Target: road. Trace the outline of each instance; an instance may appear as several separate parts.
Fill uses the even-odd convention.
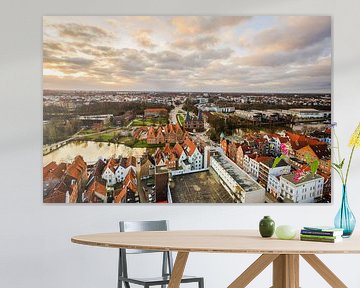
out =
[[[171,123],[175,124],[177,123],[177,119],[176,115],[182,111],[183,104],[181,104],[177,106],[169,112],[169,119]]]

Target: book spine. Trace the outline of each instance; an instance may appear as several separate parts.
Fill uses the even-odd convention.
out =
[[[335,239],[318,238],[317,238],[301,237],[301,239],[300,237],[301,241],[307,241],[320,242],[335,243]]]
[[[309,238],[324,239],[335,239],[340,237],[341,236],[337,237],[335,236],[331,236],[315,235],[308,235],[300,234],[301,237],[305,238]]]
[[[334,232],[328,231],[323,231],[307,230],[303,230],[305,229],[301,230],[301,234],[306,235],[310,235],[327,236],[334,236]]]

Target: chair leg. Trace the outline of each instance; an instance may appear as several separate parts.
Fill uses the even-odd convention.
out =
[[[198,287],[200,288],[204,288],[204,280],[205,279],[201,278],[198,283]]]
[[[118,268],[118,286],[116,287],[121,288],[122,288],[123,284],[122,286],[122,280],[119,279],[119,276],[122,276],[123,275],[122,266],[122,253],[120,249],[119,250],[119,255]]]

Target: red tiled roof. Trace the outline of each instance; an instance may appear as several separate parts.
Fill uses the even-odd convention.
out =
[[[166,143],[164,148],[163,151],[166,155],[167,154],[171,153],[171,149],[169,143]]]
[[[183,149],[186,151],[189,156],[192,156],[196,150],[197,147],[196,146],[194,142],[192,142],[188,137],[184,142],[184,146],[187,148]]]
[[[136,166],[136,158],[133,156],[132,156],[128,158],[127,161],[126,166],[127,168],[131,166],[137,167]]]
[[[248,152],[252,151],[252,148],[249,146],[245,144],[242,144],[241,147],[243,151],[244,155],[247,151]]]
[[[124,186],[120,191],[118,195],[116,195],[114,199],[114,203],[121,203],[123,198],[126,196],[127,190],[126,186]]]
[[[172,124],[168,124],[167,126],[168,126],[169,133],[173,133],[174,132],[174,128]]]
[[[177,122],[175,126],[175,131],[177,132],[181,131],[182,133],[182,129],[179,123]]]
[[[125,184],[123,185],[128,185],[129,183],[134,181],[135,179],[136,181],[136,176],[135,172],[131,169],[130,170],[127,174],[125,178],[123,183]]]
[[[80,179],[82,173],[87,169],[87,165],[86,164],[81,156],[76,156],[72,164],[70,164],[66,171],[66,174],[78,180]]]
[[[106,165],[105,169],[109,168],[113,173],[115,173],[117,166],[118,168],[118,163],[114,158],[110,158],[107,164]]]
[[[180,157],[184,150],[183,150],[182,146],[178,143],[177,142],[173,148],[173,151],[176,155],[179,159]]]
[[[273,157],[267,156],[257,156],[255,159],[256,161],[260,163],[261,162],[263,163],[273,160]]]
[[[51,164],[53,162],[51,162],[46,166],[43,169],[44,173],[43,174],[43,181],[47,181],[55,179],[61,179],[63,176],[68,166],[68,164],[64,163],[60,163],[58,166],[57,163],[55,168],[55,166]],[[50,164],[52,165],[51,166],[47,166]],[[49,168],[53,168],[54,169],[49,169]]]
[[[86,194],[89,193],[90,198],[92,194],[96,192],[103,195],[106,196],[107,192],[106,186],[105,183],[103,183],[95,179],[88,189],[87,190]]]
[[[170,153],[169,158],[170,161],[175,161],[176,159],[176,157],[174,153]]]
[[[159,137],[164,137],[164,133],[162,131],[162,127],[159,127],[157,131],[157,136],[156,134],[157,139]]]
[[[56,169],[58,165],[57,166],[56,162],[53,161],[51,162],[45,166],[43,168],[43,178],[46,178],[50,172],[51,172]]]
[[[148,131],[148,137],[155,137],[155,132],[154,127],[151,126]]]
[[[253,153],[251,154],[247,154],[245,155],[252,159],[255,159],[257,157],[257,153]]]
[[[325,159],[323,158],[329,159],[331,157],[331,153],[330,149],[328,149],[327,145],[319,144],[321,145],[310,145],[311,149],[312,149],[319,159]]]

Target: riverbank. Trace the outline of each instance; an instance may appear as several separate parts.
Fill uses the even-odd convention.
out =
[[[84,159],[87,164],[91,164],[95,163],[98,159],[102,158],[119,157],[127,157],[132,156],[139,157],[146,152],[146,148],[132,148],[127,146],[123,144],[118,144],[101,142],[89,141],[73,141],[48,154],[43,157],[43,164],[44,166],[53,161],[59,163],[63,162],[67,163],[71,163],[77,155],[81,155]]]

